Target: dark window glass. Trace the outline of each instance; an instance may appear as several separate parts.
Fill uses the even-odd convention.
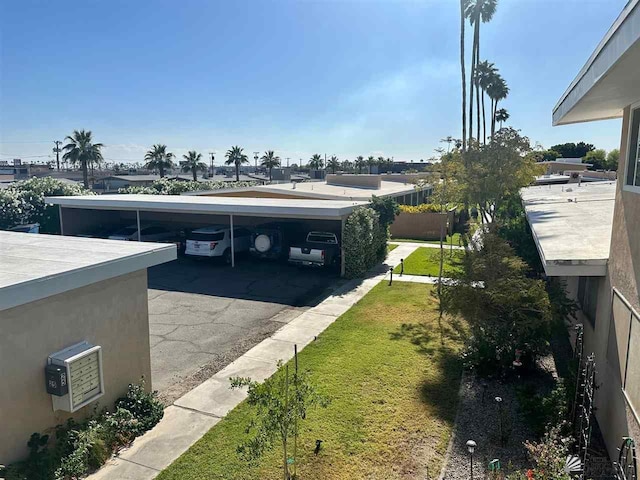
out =
[[[218,232],[214,233],[191,233],[188,238],[188,240],[201,241],[220,241],[224,239],[224,232]]]
[[[631,115],[630,134],[629,151],[627,154],[627,174],[626,181],[627,185],[640,186],[640,107],[632,111]]]

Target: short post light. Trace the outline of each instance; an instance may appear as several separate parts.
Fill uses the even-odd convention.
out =
[[[499,430],[499,434],[500,442],[501,446],[504,446],[504,441],[502,419],[502,405],[503,399],[499,396],[495,396],[495,401],[497,405],[498,415]]]
[[[472,440],[468,440],[466,443],[466,446],[470,456],[470,479],[473,480],[473,457],[475,449],[477,446],[476,442]]]

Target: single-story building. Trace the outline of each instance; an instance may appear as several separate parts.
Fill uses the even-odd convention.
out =
[[[124,395],[129,384],[138,382],[144,376],[147,389],[152,387],[150,360],[147,287],[147,268],[176,258],[176,249],[174,245],[77,238],[0,231],[0,361],[3,385],[0,391],[0,411],[2,415],[0,450],[0,464],[7,464],[22,459],[28,452],[27,443],[32,433],[49,431],[69,418],[81,418],[90,414],[96,406],[111,408],[116,399]]]

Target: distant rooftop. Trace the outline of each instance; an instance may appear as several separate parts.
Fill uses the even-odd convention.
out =
[[[575,184],[536,186],[528,187],[521,190],[521,195],[529,224],[546,273],[550,276],[604,276],[609,256],[616,186],[616,182],[597,182],[579,185]]]
[[[0,231],[0,311],[71,290],[90,284],[143,269],[176,259],[176,245],[140,242],[132,242]]]

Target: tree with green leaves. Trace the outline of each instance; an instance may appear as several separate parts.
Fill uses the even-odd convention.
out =
[[[373,156],[369,156],[366,160],[366,164],[368,168],[368,173],[371,174],[372,172],[372,167],[376,165],[377,165],[377,161],[375,157]]]
[[[202,162],[202,155],[194,150],[193,151],[189,151],[186,155],[182,155],[184,160],[181,163],[181,169],[183,173],[187,173],[191,172],[193,176],[193,180],[196,181],[198,180],[197,175],[198,171],[207,171],[207,167],[206,163]]]
[[[327,168],[331,169],[332,173],[335,174],[337,169],[339,169],[341,165],[339,160],[337,156],[334,155],[330,157],[330,158],[327,162]]]
[[[95,162],[99,162],[103,160],[102,153],[103,144],[99,143],[93,143],[92,132],[84,130],[74,130],[73,134],[64,138],[68,143],[61,149],[65,152],[62,159],[69,162],[75,166],[80,166],[83,174],[83,182],[85,188],[89,189],[88,172],[88,167]]]
[[[269,181],[272,182],[272,169],[279,166],[281,162],[280,157],[275,155],[274,151],[270,150],[265,152],[265,153],[261,158],[261,165],[268,169],[269,175]]]
[[[491,134],[492,138],[495,133],[496,128],[498,104],[508,96],[509,88],[503,77],[498,72],[494,75],[493,75],[487,88],[487,93],[491,100]]]
[[[485,97],[488,89],[496,80],[498,72],[494,64],[485,60],[479,63],[476,67],[476,73],[474,82],[479,90],[478,96],[481,97],[482,113],[482,120],[483,142],[486,144],[487,131],[486,126]],[[491,113],[493,116],[493,109]]]
[[[592,144],[580,141],[582,142],[574,143],[570,142],[551,146],[549,150],[554,150],[560,154],[560,158],[584,158],[589,151],[595,150],[595,146]]]
[[[587,163],[592,164],[592,168],[595,170],[602,170],[606,169],[607,157],[607,152],[603,149],[596,149],[594,150],[588,151],[583,160]]]
[[[344,172],[350,172],[353,170],[354,166],[353,162],[352,162],[347,159],[342,162],[341,167]]]
[[[156,144],[146,153],[144,158],[146,162],[145,167],[150,170],[157,170],[161,178],[164,177],[166,170],[173,168],[174,164],[173,162],[174,154],[170,152],[167,152],[167,146],[162,144]]]
[[[236,377],[231,379],[231,389],[248,388],[247,403],[255,408],[255,416],[247,427],[247,433],[255,432],[252,437],[238,447],[237,451],[246,461],[254,461],[273,448],[274,444],[279,443],[282,449],[283,480],[290,480],[297,477],[297,440],[300,430],[300,426],[306,417],[309,410],[318,406],[324,408],[328,406],[330,399],[319,393],[311,380],[310,371],[299,371],[297,353],[294,358],[295,368],[292,374],[287,363],[283,368],[281,361],[278,365],[278,371],[262,383],[246,378]],[[288,449],[292,438],[294,443],[292,451]]]
[[[355,168],[357,169],[358,173],[361,173],[362,169],[366,164],[366,162],[363,156],[357,156],[355,160]]]
[[[607,161],[606,165],[608,170],[617,171],[618,169],[619,160],[620,156],[620,150],[618,149],[612,149],[607,155]]]
[[[249,160],[247,155],[243,153],[243,148],[238,146],[234,146],[226,152],[225,157],[228,159],[225,161],[225,165],[235,165],[236,181],[239,181],[240,167],[241,165],[249,163]]]
[[[313,154],[308,164],[309,169],[319,170],[323,168],[324,164],[324,162],[321,155],[319,154]]]
[[[467,141],[467,137],[466,100],[467,95],[466,88],[465,42],[465,29],[466,9],[468,0],[460,0],[460,43],[459,41],[460,49],[461,84],[462,96],[462,143],[461,147],[463,152],[466,151]]]

